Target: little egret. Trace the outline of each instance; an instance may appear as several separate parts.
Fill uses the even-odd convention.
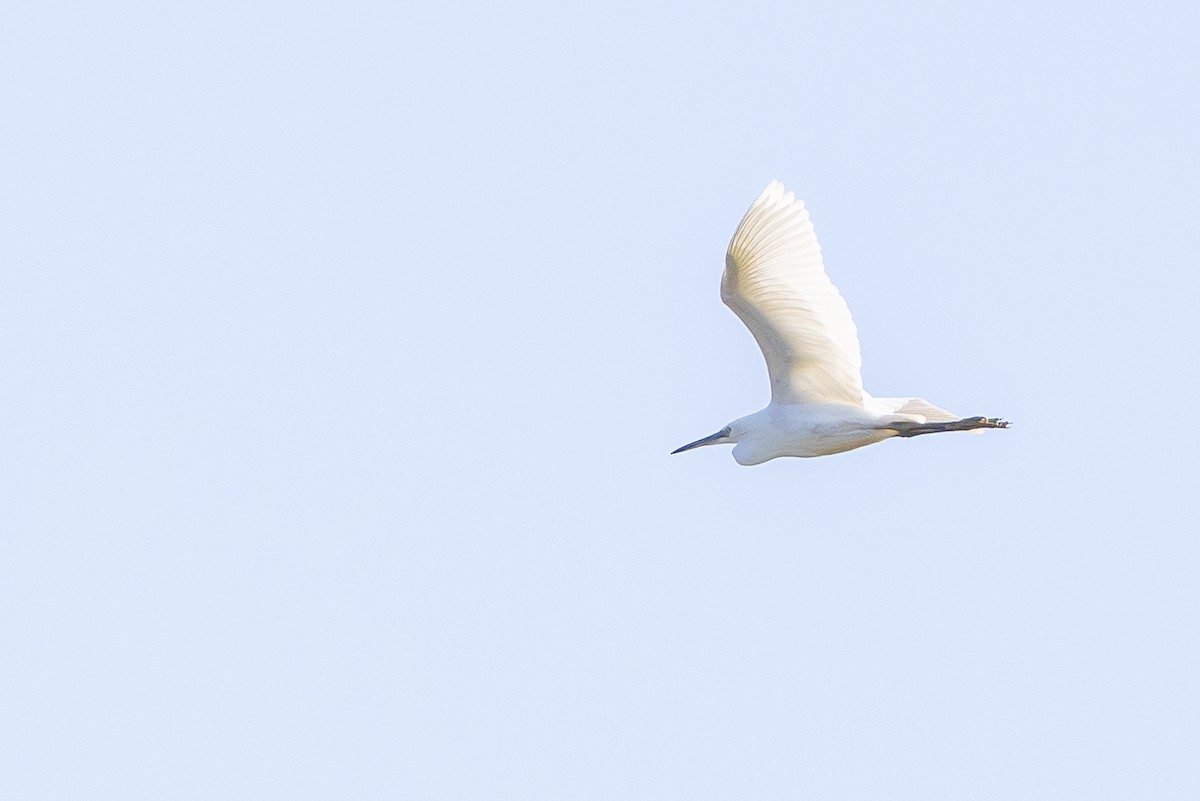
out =
[[[716,433],[676,449],[673,454],[708,445],[733,443],[733,458],[741,465],[759,464],[778,457],[813,457],[843,452],[894,437],[910,437],[937,432],[1008,428],[1009,423],[997,418],[960,418],[919,398],[876,398],[867,393],[862,386],[860,344],[848,306],[824,270],[821,252],[804,202],[773,180],[748,210],[729,243],[720,296],[751,331],[765,357],[771,385],[771,402],[762,410],[732,422]]]

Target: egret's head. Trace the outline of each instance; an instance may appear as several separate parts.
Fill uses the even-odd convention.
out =
[[[673,455],[699,447],[708,445],[723,444],[735,442],[732,436],[732,426],[725,426],[721,431],[683,446],[672,452]]]

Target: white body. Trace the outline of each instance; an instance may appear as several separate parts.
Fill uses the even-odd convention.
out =
[[[771,403],[761,411],[736,420],[717,433],[680,448],[678,452],[705,445],[734,443],[733,456],[741,465],[754,465],[782,456],[809,457],[832,454],[872,444],[894,436],[912,436],[936,431],[1008,426],[1000,421],[975,418],[964,420],[919,398],[874,398],[862,388],[860,351],[856,328],[847,305],[825,272],[820,249],[805,205],[774,180],[750,207],[730,242],[721,287],[722,300],[742,319],[757,341],[766,360],[772,391]]]
[[[834,454],[872,444],[898,435],[898,429],[886,427],[903,422],[923,423],[930,419],[922,414],[895,414],[894,410],[912,401],[922,402],[917,399],[872,399],[871,407],[839,403],[772,403],[760,411],[729,424],[730,432],[722,441],[736,443],[733,452],[734,459],[741,465],[754,465],[779,457],[811,457]],[[939,419],[960,419],[940,410]]]

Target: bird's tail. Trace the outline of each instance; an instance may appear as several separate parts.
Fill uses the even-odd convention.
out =
[[[894,414],[908,416],[916,423],[951,422],[960,420],[960,416],[935,406],[922,398],[875,398],[864,393],[864,406],[881,414]]]

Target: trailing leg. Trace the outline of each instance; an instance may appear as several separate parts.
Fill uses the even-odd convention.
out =
[[[1008,428],[1011,424],[998,418],[972,417],[954,421],[922,423],[891,423],[886,427],[891,430],[895,430],[900,437],[912,437],[926,434],[953,431],[967,431],[990,428],[1001,429]]]

